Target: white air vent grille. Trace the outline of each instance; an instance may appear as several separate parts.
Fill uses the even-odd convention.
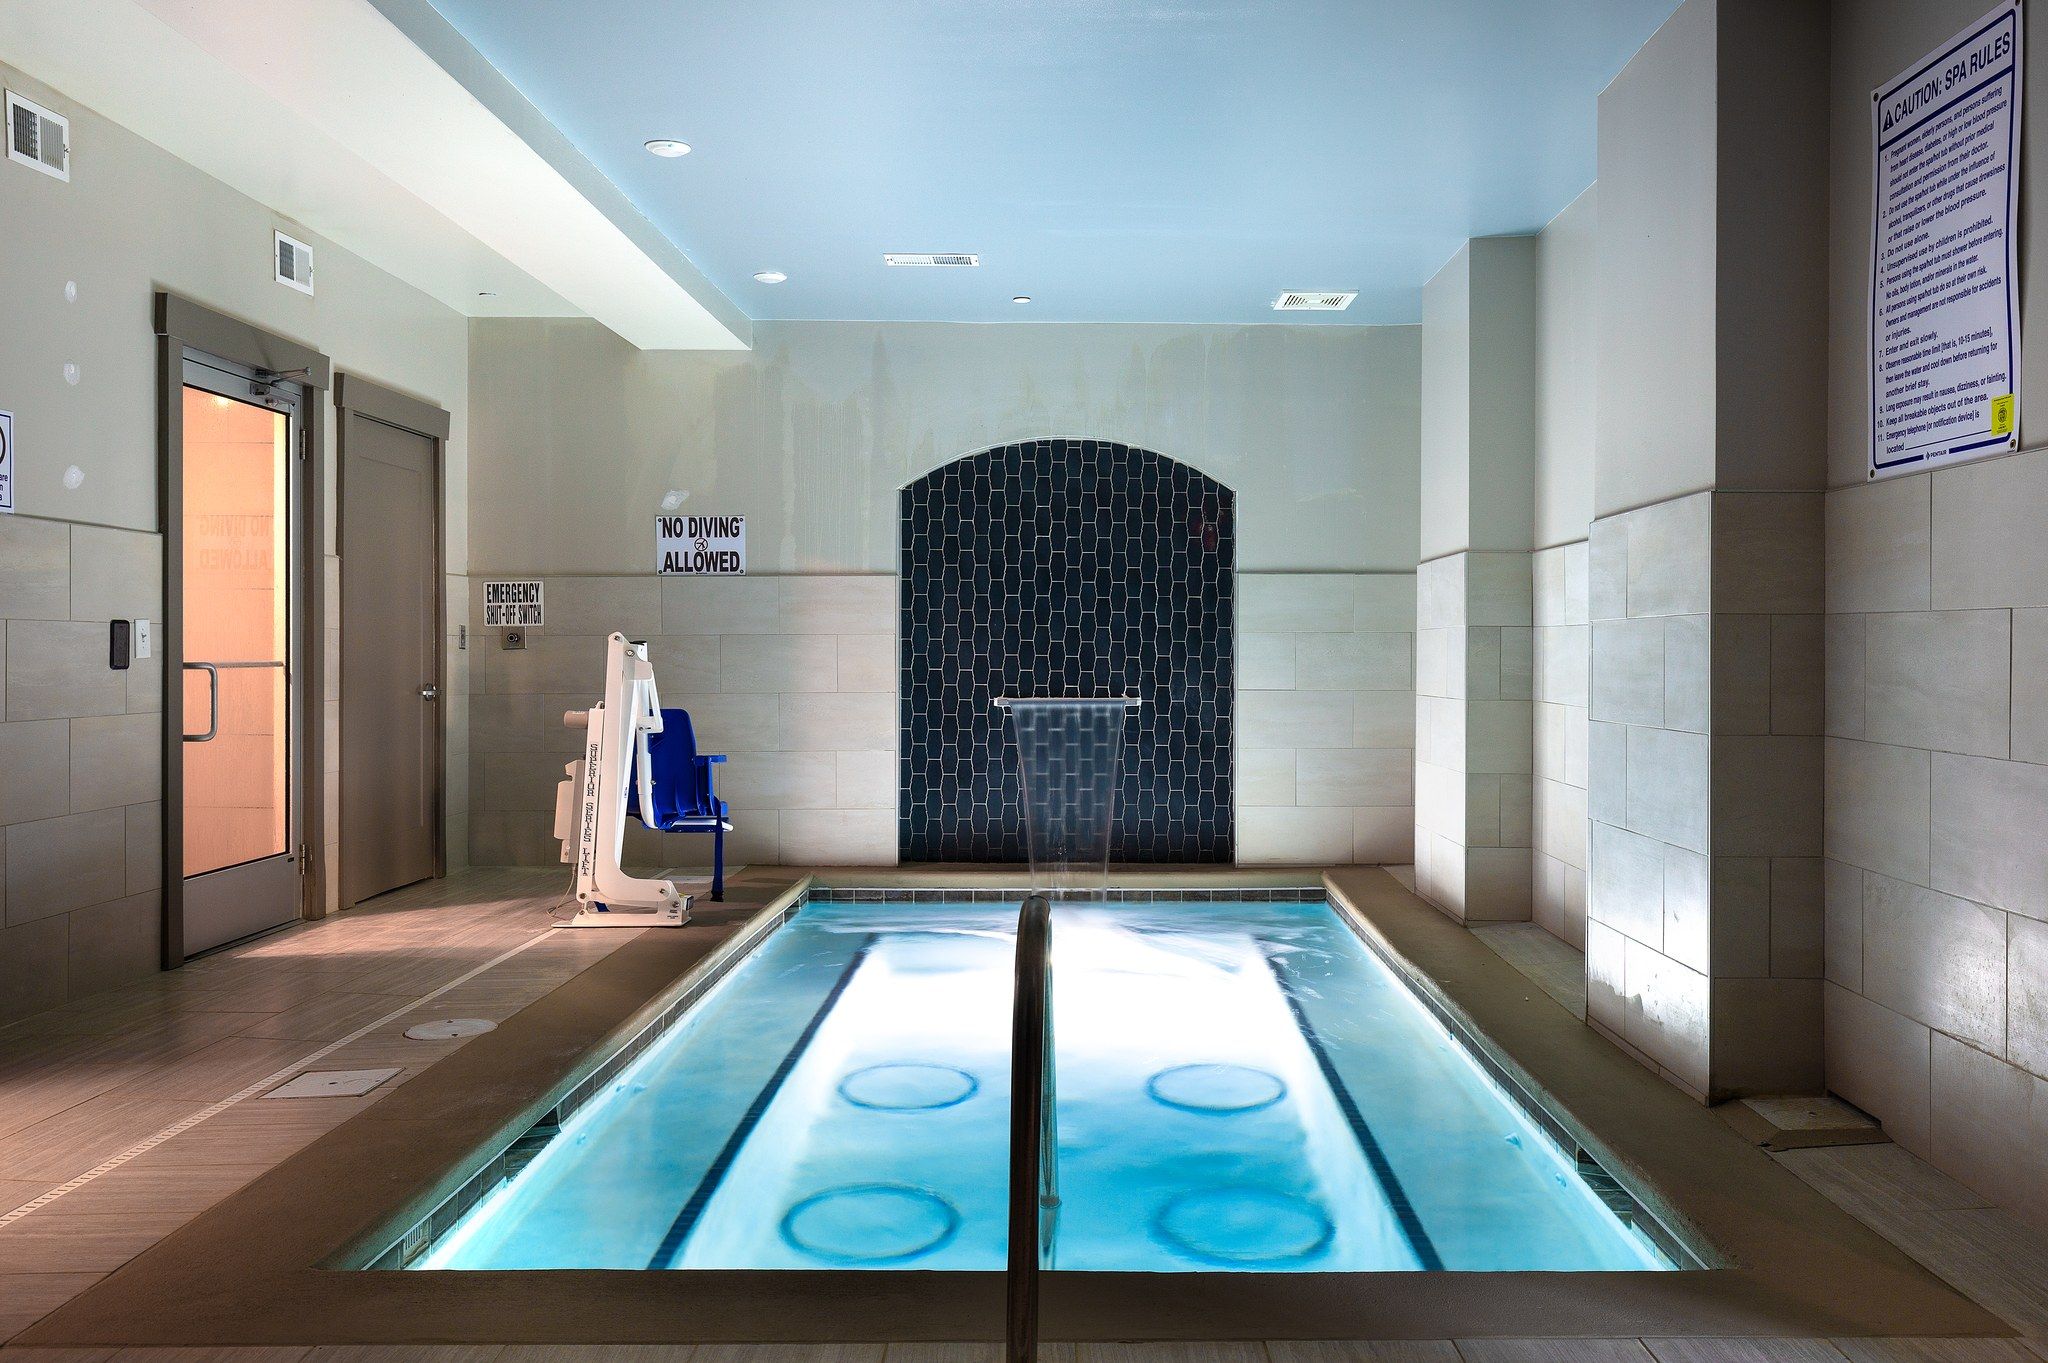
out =
[[[978,254],[970,253],[885,253],[885,261],[888,266],[929,267],[978,267],[980,263]]]
[[[277,231],[274,235],[275,247],[275,281],[308,294],[314,293],[312,251],[308,245]]]
[[[1273,305],[1275,311],[1343,311],[1357,298],[1356,292],[1289,291],[1280,295]]]
[[[8,159],[28,166],[61,180],[69,181],[69,122],[63,117],[9,91],[5,95],[6,106]]]

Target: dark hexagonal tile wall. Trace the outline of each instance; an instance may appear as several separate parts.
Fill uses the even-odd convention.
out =
[[[1023,862],[1026,856],[1019,776],[1008,723],[993,703],[998,696],[1138,696],[1144,702],[1128,722],[1113,859],[1130,862],[1230,862],[1233,858],[1232,812],[1234,568],[1233,493],[1218,482],[1165,456],[1111,442],[1059,438],[1004,446],[948,464],[907,486],[901,494],[901,713],[900,854],[905,861]]]

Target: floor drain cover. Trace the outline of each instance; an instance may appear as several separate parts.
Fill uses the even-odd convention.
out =
[[[844,1264],[896,1262],[914,1258],[939,1248],[953,1237],[960,1224],[959,1214],[946,1200],[928,1191],[897,1184],[862,1184],[827,1190],[797,1203],[782,1219],[781,1236],[793,1247],[818,1259]]]
[[[1191,1112],[1224,1114],[1258,1110],[1276,1103],[1288,1092],[1283,1080],[1263,1070],[1232,1064],[1206,1063],[1179,1066],[1158,1072],[1147,1082],[1147,1091],[1157,1102]]]
[[[302,1073],[268,1092],[264,1097],[274,1099],[298,1099],[360,1096],[368,1093],[401,1072],[398,1068],[330,1071]]]
[[[979,1090],[978,1080],[972,1075],[955,1067],[937,1064],[893,1062],[871,1066],[851,1073],[837,1087],[841,1097],[862,1108],[892,1111],[925,1111],[947,1108],[965,1101]]]
[[[479,1035],[494,1030],[496,1024],[486,1019],[474,1018],[447,1018],[421,1023],[407,1029],[404,1036],[417,1040],[445,1040]]]
[[[1305,1259],[1323,1249],[1334,1235],[1334,1226],[1322,1208],[1304,1198],[1268,1189],[1238,1187],[1201,1190],[1182,1195],[1165,1206],[1155,1220],[1155,1230],[1164,1242],[1198,1259],[1221,1264],[1273,1263]]]

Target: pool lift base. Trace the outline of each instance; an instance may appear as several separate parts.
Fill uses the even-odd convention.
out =
[[[663,720],[647,646],[613,632],[608,639],[604,700],[589,710],[564,712],[564,725],[586,731],[583,756],[565,766],[565,779],[558,784],[554,830],[562,845],[562,860],[574,866],[573,893],[578,912],[555,923],[560,928],[609,928],[681,927],[690,921],[691,896],[680,891],[671,879],[631,877],[620,866],[629,795],[637,793],[639,810],[654,808],[648,734],[661,732]]]

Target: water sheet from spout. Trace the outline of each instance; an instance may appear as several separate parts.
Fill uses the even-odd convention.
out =
[[[1133,699],[1115,698],[1006,698],[996,701],[1009,715],[1018,757],[1032,888],[1059,898],[1082,897],[1107,885],[1109,851],[1116,818],[1126,716],[1139,702]]]

